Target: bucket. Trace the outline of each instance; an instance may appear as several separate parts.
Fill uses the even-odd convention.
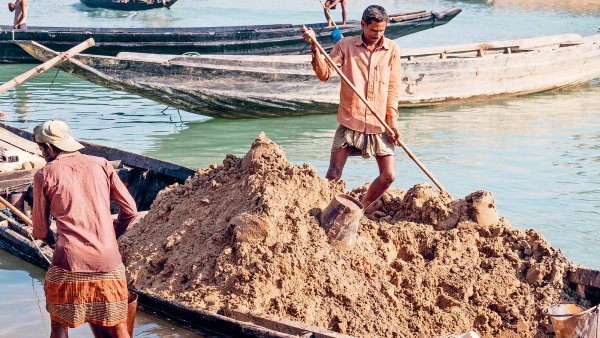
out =
[[[553,304],[543,309],[543,314],[550,316],[555,332],[557,338],[578,338],[582,337],[591,338],[600,338],[600,315],[598,305],[586,310],[574,304]]]
[[[361,202],[346,194],[337,194],[334,198],[321,214],[320,221],[327,235],[329,244],[341,250],[347,250],[351,248],[355,241],[357,236],[358,228],[363,212],[364,208]]]
[[[138,295],[134,293],[129,291],[128,300],[127,321],[127,329],[130,337],[133,337],[133,331],[135,322],[135,318],[137,305]]]

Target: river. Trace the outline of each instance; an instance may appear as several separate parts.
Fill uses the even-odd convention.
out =
[[[406,143],[456,199],[480,189],[492,191],[501,216],[506,217],[516,228],[536,228],[555,247],[560,248],[572,262],[599,269],[600,231],[598,227],[600,203],[600,78],[581,87],[520,97],[465,104],[400,110],[400,126]],[[261,130],[286,150],[288,160],[298,164],[311,162],[323,176],[328,166],[330,143],[337,124],[333,115],[247,120],[214,119],[177,110],[125,93],[99,87],[55,70],[51,70],[0,97],[0,110],[6,113],[6,122],[31,130],[36,124],[51,118],[63,119],[71,126],[76,137],[92,142],[118,147],[196,168],[220,162],[229,153],[242,157]],[[401,48],[487,41],[567,33],[589,35],[597,32],[600,21],[600,4],[595,1],[472,0],[402,1],[378,1],[391,13],[424,9],[440,11],[457,5],[464,11],[447,25],[398,39]],[[74,0],[55,0],[51,2],[30,0],[29,25],[55,26],[60,25],[106,27],[171,27],[282,23],[310,23],[323,21],[318,1],[233,0],[228,2],[209,0],[180,0],[170,10],[162,9],[136,13],[89,9]],[[0,314],[0,336],[43,336],[48,325],[41,286],[43,271],[0,252],[0,286]],[[136,336],[186,336],[195,334],[150,316],[140,315],[136,324]],[[376,176],[377,168],[374,159],[350,158],[344,172],[347,188],[362,185]],[[428,179],[409,158],[398,151],[396,188],[407,189]],[[32,65],[0,65],[0,82],[4,82],[28,69]],[[359,18],[362,11],[371,1],[350,1],[349,19]],[[4,10],[0,14],[0,23],[10,23],[11,14]],[[74,336],[88,336],[86,327],[73,330]],[[331,13],[338,19],[342,13],[338,9]]]

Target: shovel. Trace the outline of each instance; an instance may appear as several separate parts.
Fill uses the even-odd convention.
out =
[[[332,17],[328,10],[326,9],[325,5],[322,0],[319,0],[329,19],[333,22],[335,29],[331,32],[331,37],[335,44],[336,43],[343,38],[343,36],[335,21]]]
[[[331,244],[331,239],[334,238],[338,246],[350,248],[356,237],[358,226],[353,223],[353,218],[346,219],[344,208],[334,208],[339,214],[335,218],[333,214],[328,215],[323,211],[321,221],[321,226],[325,228]],[[316,45],[320,52],[326,59],[343,80],[357,95],[374,115],[390,135],[394,135],[394,133],[387,123],[378,116],[374,108],[370,103],[356,88],[352,83],[342,72],[333,61],[317,40],[311,37],[312,42]],[[451,197],[447,191],[401,140],[399,140],[400,145],[408,155],[434,183],[441,191],[447,194]],[[325,210],[327,211],[337,201],[338,195]],[[359,201],[361,208],[361,216],[363,210],[362,205]],[[303,26],[304,31],[307,28]]]

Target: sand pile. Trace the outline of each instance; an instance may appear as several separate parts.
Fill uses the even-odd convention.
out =
[[[243,160],[228,154],[222,163],[199,171],[183,185],[174,185],[160,193],[147,216],[123,236],[120,242],[132,287],[200,309],[233,309],[266,313],[357,336],[397,336],[457,334],[473,330],[484,336],[547,336],[552,330],[550,323],[540,315],[541,308],[553,302],[576,302],[588,306],[571,294],[564,279],[572,265],[561,252],[551,248],[538,232],[518,230],[499,217],[491,194],[481,190],[455,202],[423,183],[406,191],[391,189],[367,211],[361,222],[357,243],[351,250],[342,252],[332,248],[317,220],[320,212],[336,194],[344,190],[343,184],[335,185],[320,177],[311,165],[295,166],[286,161],[283,150],[261,134]],[[350,192],[358,198],[367,190],[366,185]]]

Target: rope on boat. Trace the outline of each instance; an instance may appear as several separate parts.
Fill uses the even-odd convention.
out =
[[[41,104],[45,99],[54,83],[60,70],[58,68],[57,71],[54,76],[49,87],[48,87],[46,92],[42,98],[38,103],[36,107],[26,118],[24,122],[25,123],[27,123],[31,117],[37,110]]]

